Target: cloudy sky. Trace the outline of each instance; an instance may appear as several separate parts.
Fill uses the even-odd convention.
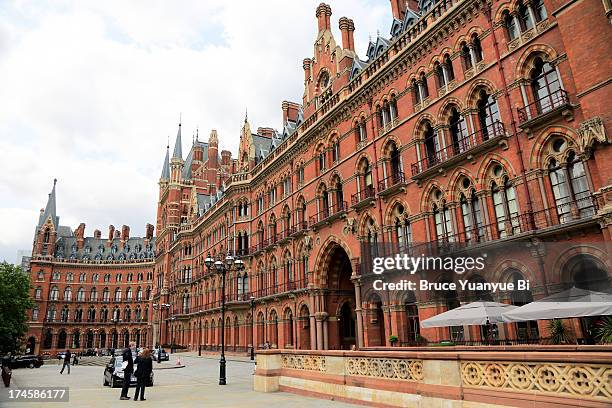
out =
[[[197,126],[201,138],[207,138],[211,129],[218,129],[221,148],[236,153],[241,125],[247,107],[251,126],[281,127],[281,100],[301,101],[303,86],[302,59],[312,55],[317,26],[314,14],[318,1],[250,0],[219,1],[183,0],[51,1],[1,0],[0,8],[0,258],[14,263],[19,249],[30,250],[39,210],[44,206],[54,178],[58,178],[57,203],[61,223],[75,228],[81,221],[86,223],[86,235],[91,236],[96,228],[106,232],[109,225],[131,225],[131,235],[142,235],[147,222],[154,223],[157,195],[157,183],[168,137],[173,145],[180,113],[183,120],[183,145],[185,154]],[[356,26],[355,39],[357,51],[363,58],[369,36],[375,37],[378,30],[387,37],[391,16],[389,0],[331,0],[334,34],[339,44],[338,19],[342,16],[353,18]]]

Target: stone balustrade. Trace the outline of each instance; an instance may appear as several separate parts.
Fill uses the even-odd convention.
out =
[[[579,407],[612,407],[612,346],[588,346],[516,347],[493,347],[474,350],[464,347],[433,348],[429,347],[402,350],[354,351],[269,350],[258,351],[254,385],[256,391],[269,392],[282,391],[374,406],[423,407],[502,407],[506,406]]]

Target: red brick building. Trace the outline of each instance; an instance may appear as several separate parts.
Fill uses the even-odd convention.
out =
[[[433,342],[455,336],[449,329],[420,329],[418,321],[458,305],[458,300],[424,298],[420,292],[386,296],[362,289],[368,278],[358,271],[368,255],[361,253],[361,243],[390,244],[403,249],[415,243],[459,243],[482,246],[521,239],[531,243],[532,250],[509,254],[483,276],[467,276],[474,281],[509,281],[523,278],[532,281],[531,292],[521,301],[508,296],[503,300],[518,304],[573,285],[609,287],[611,269],[608,254],[588,243],[610,241],[611,178],[610,121],[610,57],[612,53],[609,2],[594,0],[580,2],[560,0],[510,1],[391,1],[392,33],[371,40],[364,60],[354,52],[354,21],[342,16],[338,22],[342,37],[338,43],[331,32],[331,7],[323,3],[316,8],[318,31],[312,56],[303,60],[304,92],[302,104],[283,102],[282,131],[262,127],[254,134],[247,119],[243,126],[237,163],[222,155],[223,178],[206,175],[206,161],[199,159],[197,142],[184,163],[180,153],[164,164],[158,207],[154,302],[171,304],[170,311],[155,312],[154,332],[162,321],[162,342],[215,348],[221,343],[221,275],[207,270],[204,261],[207,255],[224,257],[227,251],[243,258],[245,270],[227,272],[225,343],[239,350],[269,342],[274,348],[331,349],[389,344],[390,334],[409,344],[422,336]],[[529,324],[504,325],[504,336],[544,336],[545,326]],[[561,254],[536,250],[540,241],[573,242],[575,247]],[[479,339],[478,328],[462,334],[467,338]],[[213,132],[208,149],[217,148],[217,136]]]
[[[151,338],[149,327],[151,309],[148,302],[152,290],[155,240],[152,225],[146,225],[146,237],[130,237],[130,227],[123,225],[120,231],[109,225],[108,236],[102,237],[101,231],[95,229],[93,237],[85,237],[85,224],[81,223],[74,231],[69,227],[60,224],[56,211],[56,190],[55,181],[45,208],[41,210],[39,221],[36,227],[32,255],[29,268],[32,284],[32,296],[36,305],[30,312],[26,347],[30,353],[48,353],[52,355],[67,348],[76,351],[92,348],[111,348],[122,347],[132,340],[140,346],[150,344]]]

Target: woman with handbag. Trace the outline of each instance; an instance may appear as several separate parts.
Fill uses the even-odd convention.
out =
[[[145,400],[144,396],[146,385],[150,377],[152,370],[152,365],[151,352],[149,348],[144,348],[133,363],[137,366],[136,370],[134,374],[137,380],[136,390],[135,392],[134,401],[138,400],[139,394],[141,402]]]

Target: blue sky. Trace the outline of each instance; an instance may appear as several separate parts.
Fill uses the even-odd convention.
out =
[[[0,0],[0,147],[0,258],[14,263],[18,249],[31,249],[34,229],[40,208],[44,206],[54,178],[58,178],[57,203],[61,223],[75,228],[81,222],[87,223],[86,235],[91,236],[95,228],[106,232],[108,225],[130,225],[132,235],[143,235],[146,222],[154,223],[158,188],[157,183],[168,137],[173,145],[180,112],[183,119],[183,147],[185,155],[197,126],[201,139],[207,138],[212,128],[218,130],[221,148],[236,154],[241,124],[247,107],[251,126],[281,127],[281,100],[301,102],[303,87],[302,59],[312,55],[317,26],[314,10],[320,1],[135,1],[45,1]],[[332,25],[337,43],[341,42],[337,19],[345,15],[355,21],[355,40],[358,53],[363,59],[369,36],[375,37],[378,30],[387,37],[391,21],[389,0],[340,0],[327,2],[332,6]]]

